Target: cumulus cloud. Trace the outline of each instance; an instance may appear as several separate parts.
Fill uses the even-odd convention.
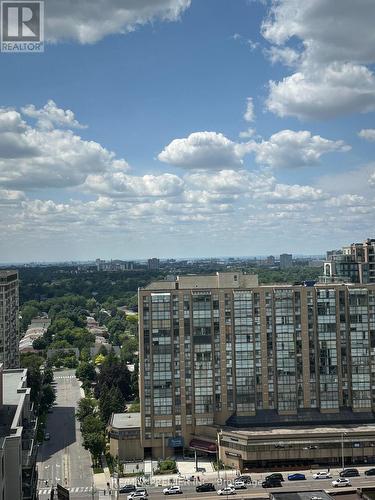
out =
[[[284,203],[317,201],[326,198],[327,196],[321,189],[317,189],[311,186],[278,184],[276,184],[273,190],[258,193],[256,197],[267,201],[270,203]]]
[[[248,128],[247,130],[243,131],[240,132],[239,135],[240,138],[249,138],[253,137],[256,133],[256,130],[253,128]]]
[[[279,47],[273,46],[265,51],[266,54],[269,58],[272,64],[281,63],[287,66],[292,67],[298,63],[300,59],[300,54],[295,50],[289,47]]]
[[[59,0],[47,0],[46,5],[46,36],[49,41],[55,42],[63,40],[73,40],[83,44],[94,43],[111,34],[125,34],[133,31],[138,27],[157,20],[166,21],[177,21],[181,15],[191,5],[191,0],[79,0],[79,2],[66,2]]]
[[[272,135],[268,141],[263,141],[259,143],[252,143],[252,148],[256,155],[256,159],[257,163],[274,167],[292,167],[311,166],[318,165],[321,157],[323,154],[335,152],[346,152],[350,150],[350,146],[345,145],[343,141],[334,141],[326,139],[318,135],[313,136],[310,131],[301,131],[283,130]]]
[[[298,65],[298,71],[278,82],[271,81],[269,85],[269,96],[266,103],[269,110],[281,116],[295,116],[301,119],[313,119],[328,118],[347,113],[358,112],[367,113],[375,110],[375,75],[367,65],[375,62],[375,37],[372,20],[375,15],[375,3],[369,0],[331,2],[330,0],[321,0],[301,2],[297,0],[281,0],[272,3],[270,11],[262,26],[262,34],[273,46],[267,51],[272,61],[280,61],[289,66]],[[287,45],[292,38],[300,40],[303,48]]]
[[[247,99],[246,108],[245,112],[243,116],[246,122],[252,122],[255,120],[255,116],[253,99],[252,97],[248,97]]]
[[[22,189],[56,187],[71,187],[78,186],[84,183],[88,175],[113,170],[126,170],[128,166],[125,160],[116,158],[115,154],[94,141],[86,141],[69,130],[61,130],[57,128],[35,128],[25,122],[19,112],[0,108],[0,186],[15,189]],[[57,114],[65,116],[65,122],[74,120],[74,114],[66,114],[60,109]],[[58,121],[56,117],[50,121],[51,126]],[[35,110],[38,114],[41,110]]]
[[[181,192],[183,185],[183,180],[176,175],[167,173],[159,175],[152,175],[136,176],[128,175],[122,172],[110,172],[104,175],[88,175],[85,185],[86,189],[92,192],[118,197],[149,197],[174,196]]]
[[[21,109],[23,114],[37,120],[37,126],[44,129],[51,129],[55,126],[59,127],[78,128],[86,128],[86,126],[79,123],[76,119],[74,113],[70,110],[65,110],[57,107],[56,103],[52,100],[49,100],[43,108],[38,109],[32,104],[26,106]]]
[[[189,169],[224,169],[240,167],[243,165],[243,158],[249,151],[249,145],[246,143],[236,143],[230,140],[220,133],[204,131],[190,134],[187,138],[175,139],[158,155],[158,159],[162,162]]]
[[[287,116],[295,116],[300,119],[324,119],[355,112],[367,113],[375,110],[375,74],[366,67],[349,63],[345,64],[334,63],[325,67],[316,67],[311,70],[297,72],[279,82],[270,81],[269,86],[269,95],[266,101],[266,105],[269,110],[282,117]]]
[[[366,140],[373,142],[375,141],[375,129],[363,129],[358,133],[359,137],[360,137]]]

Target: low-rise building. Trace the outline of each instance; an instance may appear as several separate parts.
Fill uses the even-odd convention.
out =
[[[141,417],[140,413],[113,413],[108,428],[110,439],[110,451],[111,455],[118,458],[121,463],[129,460],[141,460],[144,458],[140,435]]]

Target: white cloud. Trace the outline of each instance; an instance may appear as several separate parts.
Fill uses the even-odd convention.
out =
[[[119,171],[120,172],[112,172],[102,175],[88,175],[85,186],[89,191],[115,197],[163,197],[174,196],[178,194],[182,191],[183,185],[182,179],[175,175],[167,173],[159,175],[132,176]]]
[[[125,34],[135,30],[139,26],[159,20],[164,21],[177,21],[181,15],[191,5],[191,0],[79,0],[79,2],[67,2],[59,0],[47,0],[46,5],[46,36],[49,41],[55,42],[63,40],[74,40],[83,44],[94,43],[111,34]]]
[[[263,23],[262,34],[267,40],[277,45],[283,45],[294,36],[303,41],[306,57],[313,61],[328,63],[334,61],[346,62],[350,60],[362,63],[370,63],[375,61],[375,35],[373,27],[373,20],[375,16],[375,3],[371,0],[342,0],[335,2],[328,0],[282,0],[273,2],[269,15]]]
[[[18,205],[25,199],[25,195],[22,191],[18,191],[10,190],[0,189],[0,205]]]
[[[243,131],[240,132],[239,135],[240,138],[249,138],[253,137],[256,133],[256,130],[253,128],[248,128],[247,130]]]
[[[280,203],[303,202],[308,202],[321,200],[326,198],[328,196],[322,190],[309,186],[276,184],[273,190],[259,193],[255,196],[271,203]]]
[[[265,51],[266,54],[269,58],[272,64],[275,64],[279,62],[287,66],[293,67],[299,62],[300,58],[300,54],[295,50],[289,47],[285,47],[281,48],[281,47],[272,46],[271,48]]]
[[[162,162],[185,168],[194,169],[224,169],[241,167],[243,163],[243,158],[249,151],[249,147],[247,143],[237,143],[233,142],[220,133],[203,131],[190,134],[187,138],[175,139],[158,155],[158,159]]]
[[[267,108],[280,116],[295,116],[301,119],[324,119],[355,112],[367,113],[375,110],[375,77],[370,68],[364,65],[375,62],[375,37],[372,20],[375,15],[375,3],[369,0],[331,2],[330,0],[308,0],[304,2],[297,0],[280,0],[272,4],[269,15],[262,25],[263,36],[274,45],[267,52],[272,59],[281,61],[288,65],[298,65],[298,71],[278,82],[271,81],[269,87],[269,96],[266,102]],[[302,49],[285,45],[294,37],[302,41]]]
[[[325,119],[348,113],[359,112],[365,113],[375,110],[375,76],[367,67],[358,65],[335,63],[325,67],[316,67],[311,71],[300,71],[278,82],[271,81],[269,85],[269,95],[266,101],[266,105],[269,110],[282,117],[287,116],[295,116],[301,119]]]
[[[61,130],[54,128],[35,128],[25,123],[19,111],[0,109],[0,185],[7,188],[22,189],[56,187],[72,187],[82,185],[89,174],[96,174],[112,170],[126,170],[128,166],[125,160],[116,158],[115,154],[93,141],[86,141],[69,130]],[[68,114],[66,120],[74,119],[74,115]],[[55,124],[58,119],[54,118]]]
[[[245,112],[243,118],[244,116],[245,121],[249,122],[253,122],[255,119],[255,114],[254,109],[253,98],[252,97],[248,97],[247,99],[246,108]]]
[[[343,207],[360,207],[364,206],[368,203],[366,199],[362,196],[354,194],[342,194],[344,195],[335,196],[326,201],[326,205],[330,207],[334,207],[338,208]]]
[[[312,136],[311,132],[307,131],[301,131],[283,130],[272,135],[268,141],[263,141],[259,143],[253,142],[252,147],[256,155],[256,159],[257,163],[274,167],[287,167],[291,168],[296,167],[318,165],[322,155],[331,152],[346,152],[351,149],[342,141],[334,141],[326,139],[318,135]]]
[[[375,141],[375,129],[362,129],[358,134],[358,136],[366,140],[373,142]]]
[[[79,123],[75,118],[74,113],[70,110],[65,110],[57,107],[56,103],[52,100],[49,100],[42,109],[36,109],[35,105],[31,104],[21,108],[22,113],[27,116],[37,120],[37,126],[44,129],[51,129],[55,126],[59,127],[78,128],[86,128],[86,126]]]

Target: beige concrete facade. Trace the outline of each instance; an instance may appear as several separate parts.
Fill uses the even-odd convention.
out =
[[[0,270],[0,363],[3,363],[5,369],[13,369],[19,367],[19,322],[18,318],[19,314],[19,283],[17,271],[10,271]]]
[[[175,281],[153,283],[139,291],[141,438],[146,454],[159,458],[181,452],[181,447],[194,448],[196,440],[207,441],[207,450],[212,454],[220,429],[229,431],[240,428],[246,431],[268,425],[278,428],[316,422],[328,427],[330,422],[355,425],[374,419],[375,394],[371,387],[375,385],[375,285],[360,285],[329,284],[310,286],[271,285],[259,287],[257,278],[239,273],[219,273],[214,276],[196,276],[180,277]],[[247,455],[240,460],[263,461],[259,454]],[[276,448],[280,460],[290,460]],[[201,451],[206,447],[202,442]]]
[[[140,413],[121,413],[119,414],[112,414],[111,420],[108,429],[110,440],[110,452],[113,457],[117,457],[120,462],[123,462],[133,460],[141,460],[144,458],[143,447],[141,446],[140,431],[140,424],[141,422]]]

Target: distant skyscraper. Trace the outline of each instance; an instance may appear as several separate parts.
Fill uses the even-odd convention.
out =
[[[159,266],[160,262],[158,258],[151,258],[149,259],[148,260],[148,269],[151,270],[155,270],[159,269]]]
[[[281,254],[280,257],[280,268],[283,269],[287,268],[292,266],[292,254]]]
[[[4,369],[18,368],[19,364],[19,323],[18,319],[19,313],[19,283],[17,271],[5,271],[0,270],[0,363],[3,363]]]

